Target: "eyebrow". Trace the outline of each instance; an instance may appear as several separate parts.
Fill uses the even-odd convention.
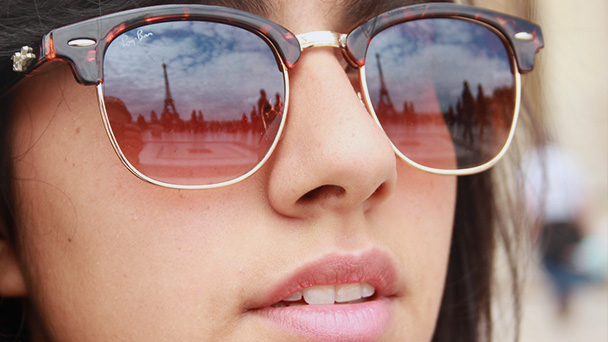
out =
[[[372,14],[381,13],[379,9],[386,6],[382,6],[387,2],[394,2],[394,0],[335,0],[335,6],[341,8],[339,12],[338,21],[345,23],[358,23],[373,16]],[[234,8],[246,11],[260,16],[267,17],[276,9],[273,3],[267,0],[203,0],[202,3],[210,5],[216,5]]]
[[[450,0],[353,0],[335,0],[336,6],[341,7],[338,20],[346,25],[351,27],[382,13],[400,7],[417,4],[432,2],[454,2]],[[273,3],[266,0],[204,0],[203,3],[235,8],[266,17],[275,10]]]
[[[381,8],[385,7],[385,3],[390,1],[363,0],[358,1],[354,0],[343,0],[342,3],[343,9],[341,12],[341,18],[343,22],[356,21],[362,21],[366,19],[370,18],[381,12]]]
[[[432,1],[428,0],[383,0],[379,1],[375,0],[343,0],[342,22],[351,22],[356,21],[361,22],[385,12],[399,7],[432,2],[454,2],[450,0],[436,0]]]

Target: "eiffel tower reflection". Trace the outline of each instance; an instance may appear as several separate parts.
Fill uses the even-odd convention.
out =
[[[174,130],[178,128],[183,123],[176,108],[174,100],[171,93],[169,81],[167,71],[167,65],[164,63],[162,64],[164,76],[165,96],[163,108],[160,119],[161,123],[165,128],[167,130]]]
[[[391,99],[390,94],[385,83],[384,76],[380,60],[380,56],[377,52],[375,55],[376,56],[379,75],[380,81],[379,100],[378,105],[378,111],[387,115],[393,115],[397,113],[394,107]]]

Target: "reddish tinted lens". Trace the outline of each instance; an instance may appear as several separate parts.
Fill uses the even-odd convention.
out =
[[[188,21],[154,23],[124,32],[113,40],[106,51],[103,66],[103,84],[104,100],[110,128],[118,146],[127,161],[142,174],[154,180],[175,185],[209,185],[229,181],[244,175],[256,167],[268,153],[277,136],[283,116],[285,89],[284,76],[271,47],[262,38],[244,29],[220,23]]]
[[[455,19],[430,18],[398,24],[383,31],[371,40],[367,54],[365,74],[370,98],[379,121],[395,146],[406,157],[423,166],[446,170],[462,169],[482,165],[498,155],[507,142],[514,118],[516,96],[514,70],[509,53],[502,39],[490,28],[473,22]]]

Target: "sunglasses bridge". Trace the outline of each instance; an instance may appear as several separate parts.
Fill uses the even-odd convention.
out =
[[[357,66],[346,51],[346,44],[347,34],[330,31],[314,31],[295,35],[300,45],[300,51],[310,48],[317,47],[329,47],[341,49],[344,57],[348,63],[357,68]]]
[[[296,35],[297,40],[300,44],[302,50],[312,47],[329,47],[344,48],[346,44],[346,39],[347,35],[331,31],[313,31]]]

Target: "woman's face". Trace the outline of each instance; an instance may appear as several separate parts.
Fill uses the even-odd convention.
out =
[[[455,203],[456,178],[423,173],[397,159],[387,138],[363,106],[343,68],[341,57],[330,48],[306,49],[290,75],[290,106],[284,136],[270,159],[254,176],[236,184],[214,190],[175,190],[148,184],[133,176],[117,158],[106,135],[99,111],[94,87],[77,84],[67,66],[56,66],[20,84],[15,92],[15,148],[21,248],[18,255],[26,290],[36,317],[31,324],[36,337],[60,341],[198,341],[202,339],[232,341],[341,340],[429,341],[433,333],[445,279]],[[276,2],[269,12],[269,18],[297,33],[321,30],[345,31],[357,23],[338,21],[346,2],[310,1]],[[375,295],[355,302],[330,304],[333,295],[346,301],[369,295],[372,286]],[[293,292],[305,295],[299,306],[285,306]],[[317,300],[325,304],[306,304]]]

